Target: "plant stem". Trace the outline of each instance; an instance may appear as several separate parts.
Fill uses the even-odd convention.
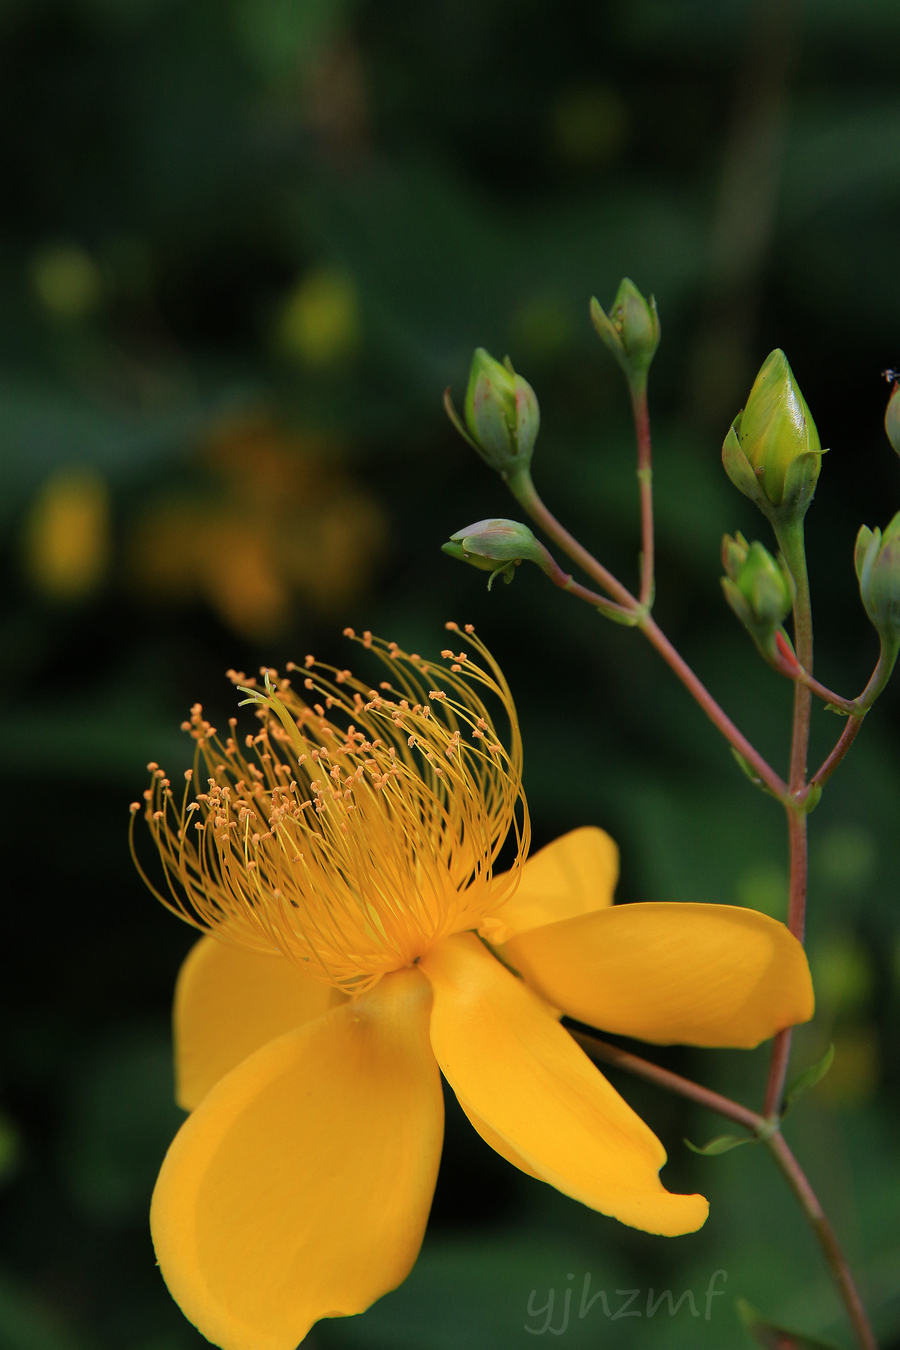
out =
[[[581,545],[555,518],[540,498],[527,471],[508,484],[518,501],[551,539],[610,595],[618,602],[623,612],[636,615],[636,624],[682,682],[720,732],[750,765],[760,779],[779,800],[786,801],[789,787],[743,735],[694,673],[638,600]],[[572,582],[565,586],[555,577],[550,577],[559,585],[600,608],[597,596]]]
[[[632,403],[637,445],[638,468],[637,475],[639,481],[642,543],[641,566],[640,605],[649,610],[653,602],[655,585],[654,578],[654,532],[652,474],[652,447],[647,396],[646,375],[640,383],[631,386]]]
[[[780,1131],[776,1131],[763,1141],[784,1175],[815,1234],[843,1302],[860,1350],[879,1350],[870,1321],[837,1238],[810,1184]]]
[[[871,677],[860,695],[851,700],[836,694],[818,681],[797,661],[789,658],[789,653],[780,649],[785,662],[778,668],[789,678],[801,681],[814,694],[852,717],[863,717],[869,711],[889,680],[896,662],[900,640],[893,638],[886,639],[882,637],[879,658]],[[780,639],[775,638],[781,648]]]
[[[789,790],[788,786],[738,729],[688,665],[652,618],[648,616],[637,623],[640,629],[678,677],[718,730],[750,765],[760,779],[778,799],[785,800]]]
[[[794,707],[789,778],[788,783],[793,800],[785,803],[788,829],[790,869],[788,927],[801,944],[804,940],[808,869],[807,813],[796,804],[805,795],[812,692],[798,679],[794,688]],[[794,605],[794,642],[798,661],[805,671],[812,674],[813,642],[811,606],[802,522],[778,533],[778,541],[795,582],[796,590]],[[788,1027],[774,1038],[765,1094],[764,1111],[767,1117],[776,1117],[780,1112],[790,1055],[792,1032]]]
[[[566,1029],[591,1057],[628,1072],[663,1089],[685,1097],[730,1120],[755,1134],[765,1131],[772,1126],[762,1115],[714,1091],[604,1041],[591,1032],[566,1024]]]
[[[620,604],[633,609],[637,603],[634,596],[586,549],[571,535],[551,513],[537,493],[528,470],[523,470],[507,483],[517,500],[544,531],[578,566]]]
[[[826,782],[842,760],[852,744],[862,725],[864,716],[849,717],[836,746],[810,780],[811,784],[822,785]]]
[[[811,606],[802,522],[789,528],[776,532],[782,552],[795,581],[796,593],[793,610],[794,624],[794,644],[798,663],[811,678],[813,670],[813,640]],[[811,690],[798,680],[795,685],[794,712],[789,781],[790,790],[795,794],[805,788],[812,699]]]
[[[761,1115],[726,1097],[604,1041],[591,1032],[565,1024],[570,1033],[590,1056],[688,1099],[743,1127],[765,1144],[792,1190],[817,1239],[843,1303],[860,1350],[878,1350],[870,1322],[838,1240],[808,1180],[781,1133],[778,1119]]]

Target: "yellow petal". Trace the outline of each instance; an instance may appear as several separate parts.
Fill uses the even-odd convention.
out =
[[[664,1190],[657,1173],[667,1156],[659,1140],[596,1069],[539,999],[495,959],[472,934],[461,934],[442,941],[419,962],[435,991],[430,1034],[439,1065],[467,1111],[475,1114],[542,1179],[593,1208],[649,1232],[672,1235],[693,1231],[704,1223],[709,1207],[701,1196],[672,1195]]]
[[[185,1110],[193,1110],[219,1079],[264,1044],[344,1001],[344,994],[304,975],[298,967],[283,957],[261,955],[210,937],[202,937],[190,951],[181,968],[176,986],[174,1009],[176,1100]]]
[[[756,911],[732,906],[691,903],[642,903],[614,907],[599,913],[569,919],[513,938],[503,954],[534,990],[569,1015],[593,1026],[655,1043],[752,1048],[784,1027],[809,1020],[815,1004],[804,948],[782,924]]]
[[[619,853],[617,845],[605,832],[596,827],[583,827],[563,835],[529,858],[522,868],[520,883],[513,896],[498,909],[496,914],[484,919],[479,931],[493,944],[503,943],[515,934],[574,916],[610,906],[619,873]]]
[[[267,1044],[221,1080],[183,1124],[164,1161],[153,1197],[151,1227],[161,1271],[175,1300],[204,1335],[223,1350],[293,1350],[317,1318],[358,1313],[406,1278],[419,1250],[436,1181],[443,1131],[443,1099],[428,1031],[431,997],[428,982],[414,969],[391,974],[355,1003],[348,1003]]]
[[[477,1132],[488,1145],[507,1161],[520,1170],[533,1177],[541,1180],[539,1173],[527,1163],[525,1159],[501,1136],[463,1100],[459,1098],[462,1109]]]

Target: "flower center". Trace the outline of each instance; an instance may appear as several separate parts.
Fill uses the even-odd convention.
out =
[[[263,684],[230,670],[229,676],[255,706],[260,728],[239,746],[234,718],[223,741],[195,705],[185,728],[196,741],[195,769],[187,771],[184,801],[177,811],[170,782],[155,762],[143,812],[162,859],[170,895],[157,898],[191,924],[257,951],[279,951],[317,977],[353,993],[369,987],[381,974],[407,966],[447,934],[475,927],[483,915],[498,908],[513,890],[531,833],[521,785],[521,741],[509,687],[492,657],[467,625],[467,640],[485,661],[479,666],[464,653],[443,652],[450,669],[434,666],[366,633],[358,640],[389,666],[391,678],[370,689],[350,673],[307,658],[301,671],[303,698],[271,668],[262,670]],[[478,686],[498,697],[510,719],[511,749],[503,748]],[[494,880],[492,868],[511,826],[516,830],[517,860],[511,872]],[[203,769],[206,789],[187,800]]]

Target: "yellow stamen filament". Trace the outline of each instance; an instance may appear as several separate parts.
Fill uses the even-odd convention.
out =
[[[492,657],[467,626],[469,641],[485,663],[477,666],[464,652],[443,654],[453,662],[449,671],[365,634],[358,641],[388,664],[391,677],[374,690],[350,674],[307,657],[299,674],[308,702],[272,669],[262,668],[262,685],[231,670],[228,675],[254,705],[261,727],[239,747],[234,718],[223,741],[195,704],[184,727],[196,741],[195,767],[187,772],[180,810],[163,770],[153,763],[143,814],[161,856],[169,895],[152,890],[169,909],[197,927],[257,951],[279,951],[316,977],[354,993],[369,987],[383,974],[411,964],[448,933],[473,928],[512,893],[531,832],[521,784],[522,744],[509,687]],[[512,726],[510,750],[504,748],[479,692],[479,685],[500,701]],[[504,879],[493,880],[493,867],[511,827],[517,842],[517,860]],[[189,803],[193,785],[204,787]]]

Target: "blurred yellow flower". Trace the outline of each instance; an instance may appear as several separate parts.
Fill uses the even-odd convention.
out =
[[[302,695],[270,669],[262,685],[229,672],[256,706],[260,728],[239,745],[234,718],[222,740],[195,706],[188,724],[198,748],[180,806],[163,771],[155,763],[143,813],[163,860],[168,886],[162,903],[207,933],[185,960],[175,996],[178,1099],[191,1113],[166,1155],[154,1195],[150,1221],[160,1267],[174,1298],[207,1338],[227,1350],[292,1350],[318,1318],[358,1313],[406,1278],[421,1245],[438,1169],[444,1125],[438,1065],[479,1134],[513,1165],[607,1215],[652,1233],[675,1235],[701,1227],[709,1208],[702,1196],[670,1194],[658,1179],[664,1147],[560,1026],[558,1009],[596,1025],[661,1043],[750,1046],[812,1013],[812,992],[803,949],[781,924],[753,911],[702,904],[612,905],[618,850],[600,829],[577,829],[525,862],[530,834],[521,781],[522,747],[514,706],[503,674],[468,625],[463,642],[479,659],[445,650],[446,669],[363,635],[390,673],[376,689],[309,656],[299,673]],[[480,695],[484,689],[500,703],[512,727],[508,752]],[[510,872],[494,875],[498,853],[512,828],[517,853]]]
[[[33,260],[31,270],[32,284],[44,308],[58,319],[71,320],[82,318],[95,309],[101,297],[103,285],[101,273],[92,258],[79,246],[71,244],[59,244],[47,248],[38,253]]]
[[[27,576],[36,589],[55,599],[78,599],[88,594],[101,583],[108,569],[111,551],[109,497],[105,482],[94,470],[86,469],[62,469],[45,482],[26,518],[23,537],[23,563]]]
[[[355,353],[361,339],[361,323],[357,289],[351,276],[343,270],[323,266],[306,275],[287,299],[278,330],[278,343],[283,352],[316,369],[339,364]]]
[[[233,631],[253,641],[274,636],[290,627],[296,593],[319,612],[328,613],[347,603],[366,583],[387,531],[377,504],[341,472],[326,467],[324,455],[334,447],[312,437],[291,438],[273,426],[261,423],[222,428],[208,448],[205,459],[216,489],[214,495],[170,498],[148,506],[136,523],[129,546],[130,573],[135,584],[146,596],[182,601],[204,598]]]

